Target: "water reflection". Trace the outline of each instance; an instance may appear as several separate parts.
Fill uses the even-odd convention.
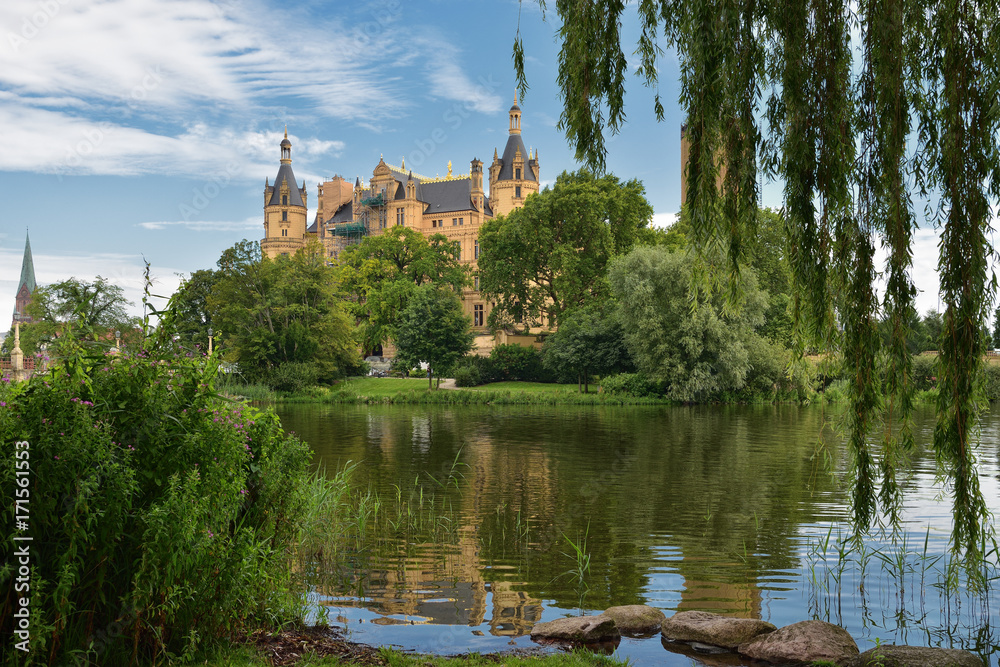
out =
[[[815,545],[846,519],[844,494],[822,461],[829,455],[835,474],[842,465],[840,444],[823,427],[829,415],[821,409],[792,406],[661,408],[559,408],[283,406],[282,421],[313,446],[317,462],[334,469],[349,460],[361,462],[353,483],[358,490],[371,490],[381,502],[365,535],[355,535],[349,570],[338,574],[342,584],[324,591],[345,606],[377,612],[371,621],[383,624],[467,626],[496,637],[521,637],[539,620],[613,605],[648,604],[667,610],[704,610],[785,624],[817,616],[847,626],[865,650],[865,639],[948,645],[989,646],[995,640],[974,636],[983,629],[982,613],[961,620],[969,629],[957,631],[955,616],[926,611],[941,596],[931,580],[907,579],[908,591],[892,593],[893,575],[873,560],[859,582],[840,570],[828,548],[821,557]],[[934,501],[933,458],[923,446],[905,480],[908,518],[935,553],[943,553],[950,525],[950,506]],[[998,507],[996,415],[984,425],[983,486],[992,508]],[[574,545],[584,545],[591,562],[582,577]],[[911,635],[912,624],[933,628],[922,638]],[[918,422],[917,437],[929,437],[931,422]],[[922,605],[906,600],[917,587]],[[857,595],[865,586],[874,596]]]

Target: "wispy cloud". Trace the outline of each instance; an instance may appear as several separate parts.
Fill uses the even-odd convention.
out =
[[[480,111],[495,112],[500,100],[452,63],[424,72],[425,63],[442,51],[418,30],[398,31],[400,3],[386,2],[339,12],[351,18],[350,27],[336,15],[317,20],[305,14],[307,8],[283,6],[278,10],[263,0],[103,0],[99,2],[7,0],[0,4],[0,54],[0,124],[17,128],[0,155],[0,170],[77,174],[133,174],[196,175],[235,158],[252,161],[245,170],[256,178],[273,169],[274,133],[298,117],[326,117],[372,128],[410,107],[407,94],[413,81],[404,68],[412,68],[432,81],[430,87],[449,99],[460,99]],[[295,147],[297,158],[334,158],[345,149],[345,141],[304,136]],[[376,66],[384,73],[373,77]]]
[[[253,229],[257,230],[262,226],[263,216],[250,218],[242,221],[209,221],[191,220],[169,221],[155,221],[136,223],[138,227],[150,230],[162,230],[179,227],[199,232],[224,232],[243,231]]]

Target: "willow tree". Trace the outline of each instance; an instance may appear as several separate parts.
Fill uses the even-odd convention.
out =
[[[952,545],[978,563],[990,524],[974,466],[975,424],[982,397],[983,354],[988,344],[982,329],[996,292],[989,264],[990,201],[1000,195],[999,106],[1000,1],[988,0],[638,0],[638,75],[655,89],[663,47],[675,49],[680,59],[681,93],[691,154],[686,177],[694,245],[703,251],[714,244],[727,250],[731,296],[739,298],[739,264],[756,221],[758,170],[784,184],[784,212],[796,293],[792,304],[798,342],[839,349],[850,374],[849,446],[853,479],[852,518],[858,533],[872,529],[883,514],[897,527],[901,496],[895,473],[913,441],[909,425],[913,402],[912,365],[906,342],[914,312],[913,233],[917,226],[911,192],[937,202],[930,216],[941,231],[939,270],[945,324],[940,339],[939,402],[934,444],[940,471],[950,484],[954,503]],[[623,123],[627,67],[620,30],[627,7],[621,0],[557,0],[561,41],[558,76],[565,105],[559,122],[580,159],[599,172],[605,161],[604,133],[616,133]],[[527,94],[520,34],[515,38],[514,57],[522,98]],[[878,318],[889,320],[891,334],[884,345],[880,342]],[[662,121],[663,108],[657,91],[653,110]],[[876,261],[877,245],[885,249],[885,266]],[[875,290],[878,276],[885,275],[884,294]]]

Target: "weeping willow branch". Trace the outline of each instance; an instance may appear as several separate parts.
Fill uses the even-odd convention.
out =
[[[658,37],[677,50],[690,153],[686,178],[693,240],[704,256],[725,249],[731,297],[739,291],[739,261],[756,222],[758,150],[763,170],[783,181],[789,259],[796,288],[792,304],[798,352],[813,344],[841,353],[851,378],[850,445],[853,472],[852,515],[858,532],[869,530],[882,514],[898,527],[901,494],[895,477],[912,445],[910,418],[913,408],[912,360],[905,344],[915,315],[912,254],[915,219],[909,194],[912,187],[938,202],[936,220],[941,230],[939,271],[945,323],[940,348],[938,421],[934,439],[941,476],[952,484],[954,525],[951,545],[973,564],[983,557],[979,546],[992,526],[978,483],[974,455],[976,415],[981,406],[985,323],[997,286],[989,270],[990,197],[1000,197],[1000,64],[1000,0],[858,0],[856,19],[847,0],[639,0],[639,75],[649,87],[657,84]],[[624,120],[625,61],[620,42],[624,2],[617,0],[557,0],[562,45],[558,72],[565,107],[560,122],[580,158],[599,171],[605,166],[604,130],[617,132]],[[852,81],[851,20],[861,29],[860,79]],[[756,124],[762,87],[774,90],[766,105],[769,137],[763,141]],[[514,67],[523,86],[524,49],[517,37]],[[886,267],[877,267],[875,249],[880,241],[887,254]],[[886,292],[881,303],[874,286],[884,275]],[[657,93],[653,110],[660,119],[664,110]],[[878,329],[881,317],[889,328],[883,341]],[[881,429],[880,451],[870,440]]]

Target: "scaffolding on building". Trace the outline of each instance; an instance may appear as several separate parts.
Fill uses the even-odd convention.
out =
[[[340,241],[339,246],[344,247],[360,243],[363,239],[371,234],[373,230],[386,228],[387,202],[383,193],[379,192],[358,199],[358,210],[354,212],[353,220],[333,223],[327,228],[328,232]]]

